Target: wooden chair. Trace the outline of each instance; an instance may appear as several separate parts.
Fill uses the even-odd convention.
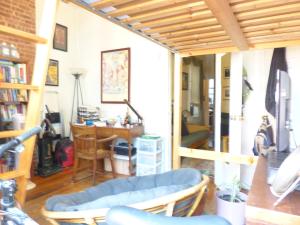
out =
[[[114,158],[114,146],[117,136],[118,135],[113,135],[107,138],[102,138],[100,139],[96,138],[96,127],[94,126],[90,127],[86,126],[72,125],[71,123],[71,128],[74,141],[74,147],[75,155],[73,175],[73,181],[75,181],[77,171],[79,165],[80,159],[89,160],[93,161],[92,176],[93,184],[95,184],[95,178],[97,166],[97,161],[100,159],[109,158],[111,163],[112,171],[114,177],[116,177],[115,171]]]

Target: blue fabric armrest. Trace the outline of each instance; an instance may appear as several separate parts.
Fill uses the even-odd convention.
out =
[[[124,206],[118,206],[120,207],[115,207],[111,209],[108,213],[106,217],[106,223],[109,225],[126,225],[130,224],[147,225],[202,225],[230,225],[230,223],[222,217],[209,215],[190,217],[169,217],[161,215],[153,214],[132,208]]]

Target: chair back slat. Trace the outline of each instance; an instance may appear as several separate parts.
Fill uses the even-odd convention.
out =
[[[92,127],[82,126],[71,125],[72,133],[74,140],[74,141],[75,154],[80,154],[80,153],[89,155],[96,154],[97,149],[96,140],[96,127]]]

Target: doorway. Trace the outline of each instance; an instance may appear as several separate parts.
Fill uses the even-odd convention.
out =
[[[215,55],[206,55],[202,56],[197,56],[187,57],[182,59],[182,81],[181,114],[181,141],[180,146],[182,147],[205,150],[214,151],[214,125],[215,93]],[[182,167],[194,167],[209,175],[213,176],[214,172],[214,164],[212,160],[207,160],[184,157],[181,160]]]

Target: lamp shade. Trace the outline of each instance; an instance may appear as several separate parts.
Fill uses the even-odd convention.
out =
[[[70,71],[73,76],[76,76],[74,75],[78,76],[82,76],[87,74],[87,70],[84,68],[71,68]]]

